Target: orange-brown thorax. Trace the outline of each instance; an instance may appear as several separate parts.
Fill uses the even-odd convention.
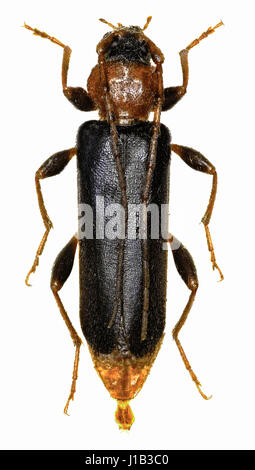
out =
[[[126,121],[137,120],[147,120],[150,112],[154,110],[158,91],[158,79],[154,66],[132,63],[110,62],[106,62],[104,66],[111,100],[116,121],[121,123]],[[107,115],[105,104],[104,94],[105,94],[100,75],[100,67],[98,65],[93,68],[88,80],[88,93],[97,106],[99,113],[101,119],[106,119]]]

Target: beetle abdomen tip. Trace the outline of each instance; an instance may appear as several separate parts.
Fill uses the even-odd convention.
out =
[[[131,427],[134,422],[135,418],[128,401],[119,401],[118,399],[117,404],[118,404],[117,409],[115,413],[115,417],[116,421],[119,426],[120,429],[126,430],[130,430]]]

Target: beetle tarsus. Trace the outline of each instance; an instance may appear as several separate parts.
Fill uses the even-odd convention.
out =
[[[36,256],[33,264],[27,275],[25,280],[25,284],[30,287],[31,287],[31,284],[29,282],[30,275],[36,271],[36,267],[38,266],[39,262],[39,258],[40,257]]]
[[[214,33],[217,28],[223,25],[224,25],[222,21],[220,21],[217,25],[212,28],[213,27],[210,27],[204,32],[196,39],[189,44],[186,48],[188,51],[192,48],[199,44],[203,39],[207,38],[210,34]]]
[[[39,257],[42,253],[45,245],[51,228],[53,228],[53,225],[49,218],[48,227],[45,232],[38,248],[36,254],[33,264],[26,277],[25,282],[27,286],[31,286],[32,285],[28,282],[31,274],[34,273],[35,273],[36,269],[39,264]]]
[[[221,270],[216,262],[214,252],[213,252],[211,256],[212,263],[212,267],[213,271],[215,269],[217,269],[220,275],[220,279],[217,281],[220,282],[224,279],[224,276]],[[212,257],[214,258],[212,261]]]
[[[208,396],[204,394],[201,388],[201,385],[196,375],[193,371],[188,360],[186,355],[179,340],[177,336],[179,334],[178,333],[176,326],[173,332],[173,336],[180,353],[181,356],[185,366],[188,371],[198,390],[201,396],[206,400],[212,399],[212,395]]]
[[[65,414],[69,416],[68,411],[69,405],[71,400],[74,400],[74,395],[76,391],[76,384],[78,377],[78,366],[79,362],[80,348],[82,343],[79,337],[79,340],[76,345],[75,357],[74,362],[73,375],[72,379],[71,390],[67,401],[64,410],[64,414]]]
[[[212,397],[212,395],[209,396],[205,395],[201,389],[201,385],[200,383],[196,383],[197,388],[201,396],[206,400],[210,400]]]
[[[212,270],[217,269],[220,275],[219,283],[220,282],[224,279],[224,276],[216,261],[213,244],[212,241],[211,236],[208,225],[204,225],[205,229],[208,247],[208,249],[211,254]],[[202,221],[203,223],[203,218]]]

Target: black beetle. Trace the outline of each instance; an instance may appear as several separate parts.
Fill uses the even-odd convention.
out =
[[[164,242],[170,242],[177,270],[192,293],[179,321],[172,332],[185,365],[203,398],[209,398],[201,391],[200,384],[189,363],[178,338],[178,334],[186,319],[195,297],[198,286],[196,269],[190,253],[178,240],[161,230],[156,236],[152,234],[156,224],[162,229],[165,222],[163,209],[168,203],[170,154],[172,149],[192,168],[213,175],[213,185],[209,203],[202,221],[204,225],[213,268],[218,268],[222,280],[222,274],[216,262],[208,225],[210,220],[216,195],[217,175],[215,168],[205,157],[193,149],[173,144],[167,127],[160,123],[160,114],[174,106],[186,93],[188,82],[188,51],[214,31],[222,22],[209,29],[180,53],[183,76],[183,85],[164,89],[162,78],[163,53],[144,33],[150,21],[149,16],[143,29],[137,26],[125,27],[119,23],[116,27],[105,21],[113,30],[105,35],[97,46],[98,64],[94,67],[88,80],[88,90],[66,86],[71,49],[55,38],[25,24],[26,28],[64,48],[62,71],[62,81],[64,96],[77,108],[83,111],[99,110],[100,121],[87,121],[79,128],[76,147],[54,154],[36,172],[36,186],[40,210],[46,230],[37,251],[33,265],[26,278],[27,285],[30,274],[35,271],[52,225],[44,205],[40,184],[40,180],[60,173],[73,156],[77,155],[80,226],[79,236],[75,235],[57,257],[52,271],[51,288],[75,346],[75,359],[71,391],[64,411],[67,413],[69,402],[74,396],[76,384],[81,340],[72,325],[58,294],[71,272],[77,245],[79,245],[80,277],[80,318],[82,330],[87,341],[96,369],[109,392],[118,402],[116,420],[121,428],[130,429],[134,419],[129,403],[142,388],[161,345],[165,323],[167,268],[167,253]],[[118,211],[119,231],[111,219]],[[108,223],[114,230],[106,237],[106,228]],[[154,112],[153,122],[148,121],[150,112]],[[103,207],[100,220],[99,206],[103,199]],[[153,219],[153,210],[157,212],[157,218]],[[130,237],[132,227],[136,236]]]

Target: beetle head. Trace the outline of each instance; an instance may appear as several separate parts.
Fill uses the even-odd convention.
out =
[[[126,27],[119,23],[115,26],[105,20],[99,19],[113,28],[113,31],[106,33],[97,46],[97,52],[99,56],[103,57],[105,62],[126,62],[130,63],[133,62],[148,65],[150,64],[151,59],[156,63],[161,63],[164,61],[164,57],[162,53],[149,38],[146,37],[143,32],[147,27],[151,19],[149,16],[143,29],[138,26],[132,26]]]
[[[132,26],[128,28],[121,28],[117,30],[110,34],[111,41],[104,55],[105,62],[133,62],[145,64],[150,65],[151,56],[149,48],[146,40],[142,38],[142,30],[138,31],[136,27]],[[108,39],[108,35],[105,35],[104,39]]]

